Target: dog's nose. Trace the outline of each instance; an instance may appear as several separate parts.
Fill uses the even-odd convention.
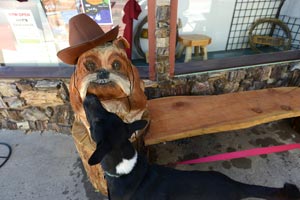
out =
[[[97,73],[97,79],[108,79],[109,77],[109,72],[105,70],[99,70]]]

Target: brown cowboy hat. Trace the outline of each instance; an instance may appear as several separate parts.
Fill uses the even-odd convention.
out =
[[[105,33],[97,23],[87,15],[82,13],[75,16],[70,19],[69,24],[69,41],[70,47],[61,50],[56,54],[62,61],[68,64],[76,64],[79,56],[83,53],[95,47],[110,41],[113,41],[118,35],[119,27],[117,26]]]

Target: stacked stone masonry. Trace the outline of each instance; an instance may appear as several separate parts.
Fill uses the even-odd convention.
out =
[[[27,132],[35,130],[39,131],[52,130],[57,132],[70,134],[72,125],[74,120],[74,114],[70,105],[69,98],[69,79],[2,79],[0,82],[0,126],[4,129],[19,129]],[[150,99],[168,96],[183,95],[214,95],[241,91],[256,90],[266,88],[288,86],[300,86],[300,69],[297,67],[300,63],[294,62],[286,62],[288,63],[242,68],[216,72],[209,72],[179,76],[163,81],[158,82],[147,87],[145,92],[149,100]]]
[[[214,72],[207,72],[196,74],[191,74],[182,76],[178,76],[168,80],[158,82],[157,87],[146,87],[146,94],[149,99],[169,96],[184,95],[215,95],[234,92],[253,90],[276,87],[293,86],[300,86],[300,69],[296,66],[300,65],[298,62],[289,62],[285,63],[250,67],[239,68]]]
[[[157,3],[156,16],[156,29],[155,33],[156,41],[156,65],[155,63],[156,69],[156,79],[159,81],[168,79],[170,66],[169,59],[169,52],[170,20],[170,1],[158,1]]]
[[[74,120],[74,115],[69,102],[69,94],[68,90],[69,80],[57,80],[53,79],[49,80],[43,79],[14,79],[9,80],[0,80],[0,91],[1,95],[0,100],[0,116],[1,128],[8,129],[18,129],[28,131],[39,130],[37,131],[51,130],[63,133],[70,133],[71,127]]]

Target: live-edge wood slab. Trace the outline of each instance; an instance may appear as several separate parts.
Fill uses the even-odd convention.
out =
[[[154,99],[148,101],[148,107],[151,119],[149,129],[144,139],[145,146],[199,135],[219,132],[246,128],[260,124],[282,119],[300,116],[300,88],[296,87],[280,87],[275,88],[241,92],[218,95],[200,96],[177,96]]]

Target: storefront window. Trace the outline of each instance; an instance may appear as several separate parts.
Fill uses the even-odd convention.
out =
[[[60,42],[56,43],[55,40],[59,37],[61,42],[64,38],[65,34],[61,30],[59,34],[56,31],[56,38],[54,35],[44,12],[43,8],[39,2],[35,1],[24,2],[12,1],[0,1],[0,28],[1,40],[0,47],[1,51],[0,56],[0,61],[2,66],[14,66],[19,65],[28,66],[26,65],[35,66],[41,66],[45,65],[52,66],[56,66],[60,63],[55,56],[57,45],[60,45]]]
[[[0,34],[1,38],[0,47],[0,62],[2,67],[16,67],[14,66],[24,67],[28,66],[33,67],[50,67],[69,66],[59,60],[56,55],[58,51],[68,46],[68,22],[70,18],[79,13],[85,12],[92,17],[100,24],[105,31],[112,28],[116,24],[121,25],[120,34],[123,34],[123,25],[121,21],[122,11],[124,5],[124,1],[115,1],[111,5],[109,0],[102,1],[72,0],[31,0],[22,2],[9,0],[2,0],[0,3]],[[102,8],[106,8],[102,11],[103,16],[93,15],[93,11],[100,8],[100,3]],[[111,6],[113,6],[113,10],[110,10]],[[89,2],[94,3],[89,5]]]
[[[247,55],[252,55],[260,53],[266,53],[300,49],[300,15],[297,8],[300,6],[300,1],[294,0],[200,0],[192,0],[184,1],[178,0],[178,24],[177,29],[178,35],[183,37],[195,34],[209,36],[211,40],[207,47],[207,60],[233,57],[237,57]],[[135,58],[144,58],[145,54],[148,50],[147,43],[145,40],[145,29],[148,27],[143,18],[140,17],[135,28],[144,29],[140,31],[141,35],[135,35],[137,43],[135,44],[137,49],[134,53]],[[190,43],[201,43],[199,37],[189,40]],[[204,57],[192,57],[192,61],[201,61]],[[178,62],[183,62],[185,58],[181,57],[176,60]],[[147,15],[146,10],[143,10],[142,16]],[[142,0],[141,5],[146,4]]]
[[[195,48],[190,52],[184,51],[181,57],[176,58],[175,70],[181,67],[187,70],[190,66],[194,70],[196,65],[202,67],[203,60],[212,61],[227,58],[242,58],[246,55],[263,55],[272,52],[287,52],[300,49],[300,15],[297,9],[300,5],[299,0],[200,0],[192,0],[184,1],[178,0],[177,52],[178,52],[180,42],[178,38],[185,35],[196,34],[206,35],[211,38],[206,47],[207,56],[195,56]],[[10,73],[21,76],[33,70],[43,76],[41,68],[59,68],[64,69],[52,75],[62,74],[67,77],[72,71],[65,73],[64,68],[69,66],[58,59],[55,53],[68,46],[68,22],[71,17],[79,13],[84,12],[92,17],[106,31],[116,25],[120,26],[119,35],[123,35],[125,24],[121,21],[124,14],[123,9],[128,0],[30,0],[21,2],[16,0],[0,0],[0,76],[8,77]],[[148,2],[144,0],[138,0],[142,10],[137,20],[134,20],[133,32],[132,61],[138,67],[148,68],[147,57],[148,49],[147,28]],[[267,18],[278,19],[280,23],[267,22],[257,23],[255,27],[251,29],[257,20]],[[224,67],[224,61],[207,63],[204,67],[213,65],[214,69]],[[185,55],[191,52],[191,60],[186,62]],[[294,59],[298,56],[294,54],[286,59]],[[252,57],[247,65],[251,65],[251,61],[256,61]],[[237,62],[238,60],[230,60],[229,62]],[[142,31],[137,34],[137,28]],[[259,62],[264,62],[261,56]],[[230,63],[225,64],[230,67]]]
[[[204,0],[200,1],[194,0],[190,0],[187,2],[179,1],[178,13],[182,26],[179,30],[179,35],[198,34],[203,34],[212,38],[211,44],[207,45],[208,55],[208,59],[215,59],[219,58],[239,56],[282,51],[287,50],[299,49],[300,45],[300,15],[297,8],[300,6],[299,1],[291,0],[264,0],[260,1],[256,0],[228,0],[224,1]]]

